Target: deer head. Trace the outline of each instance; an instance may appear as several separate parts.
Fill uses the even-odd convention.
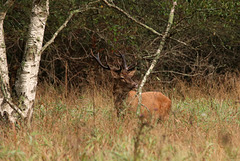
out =
[[[137,87],[138,86],[136,82],[132,80],[132,78],[134,75],[136,70],[134,70],[134,66],[127,66],[125,58],[126,57],[122,54],[119,55],[115,54],[116,56],[121,58],[122,59],[122,63],[119,67],[113,66],[115,67],[111,67],[108,65],[107,58],[108,57],[105,57],[106,61],[106,65],[103,65],[103,64],[100,59],[99,54],[94,55],[91,49],[91,54],[95,59],[101,67],[107,70],[110,70],[112,77],[116,80],[114,85],[116,89],[116,85],[117,86],[118,86],[117,88],[121,88],[124,92],[128,92],[133,89]]]
[[[91,54],[101,67],[107,70],[110,70],[111,74],[115,81],[114,82],[113,92],[114,100],[115,107],[117,111],[117,116],[121,116],[123,109],[125,108],[123,103],[122,103],[125,98],[127,98],[126,101],[127,105],[134,111],[136,111],[138,107],[138,99],[136,96],[135,98],[136,92],[131,90],[137,87],[137,83],[132,80],[132,76],[133,77],[135,73],[134,66],[127,66],[125,58],[126,57],[122,54],[118,55],[114,54],[117,56],[121,58],[122,59],[121,63],[118,67],[114,66],[116,67],[109,66],[107,61],[107,57],[105,57],[106,59],[106,65],[103,64],[100,59],[99,54],[94,55],[92,51],[91,50]],[[143,92],[142,95],[142,105],[141,109],[143,118],[151,117],[153,115],[160,119],[165,118],[167,118],[171,109],[171,100],[160,92]]]
[[[114,79],[114,83],[113,90],[114,101],[115,107],[117,111],[117,116],[120,116],[121,112],[124,108],[122,101],[127,97],[129,91],[130,91],[138,86],[136,82],[132,80],[132,76],[133,77],[135,73],[134,66],[127,66],[126,62],[125,57],[123,54],[117,55],[115,54],[116,56],[121,57],[122,61],[121,65],[118,66],[120,67],[113,67],[109,66],[107,61],[107,57],[105,57],[106,59],[106,65],[103,65],[103,64],[100,59],[99,54],[99,53],[96,55],[95,56],[91,50],[91,54],[95,59],[101,67],[107,70],[110,70],[111,74]]]

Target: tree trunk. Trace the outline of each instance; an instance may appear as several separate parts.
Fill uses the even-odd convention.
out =
[[[18,99],[18,105],[15,105],[12,101],[12,99],[9,87],[9,81],[7,60],[6,49],[4,39],[3,24],[6,13],[8,9],[14,2],[14,0],[9,0],[2,6],[0,6],[0,119],[5,118],[14,123],[15,123],[19,115],[29,123],[32,117],[34,101],[35,101],[36,91],[39,68],[41,57],[42,52],[52,43],[58,34],[67,24],[74,14],[90,9],[90,8],[83,10],[78,9],[71,12],[69,16],[64,23],[60,27],[49,41],[42,48],[44,34],[47,18],[49,14],[49,0],[33,0],[32,13],[30,19],[28,38],[25,49],[21,67],[18,71],[17,80],[15,84],[15,88]],[[7,115],[7,117],[4,116]]]
[[[1,116],[3,116],[3,117],[7,115],[7,118],[5,119],[9,119],[11,122],[15,122],[16,120],[13,113],[14,111],[10,106],[5,100],[7,99],[11,99],[11,97],[9,85],[8,66],[7,61],[6,49],[4,37],[4,30],[3,26],[5,17],[8,9],[13,5],[14,1],[15,0],[8,0],[4,5],[0,7],[0,108]]]
[[[36,90],[38,78],[39,67],[40,63],[41,55],[39,52],[42,48],[44,34],[47,18],[49,14],[49,0],[33,0],[32,13],[30,19],[29,31],[28,38],[25,49],[21,67],[18,74],[16,83],[15,84],[16,92],[19,99],[19,107],[21,110],[24,118],[28,120],[28,124],[32,117],[34,100],[35,100]]]

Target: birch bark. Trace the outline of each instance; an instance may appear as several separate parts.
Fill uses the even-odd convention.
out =
[[[9,86],[9,85],[8,66],[7,61],[6,49],[4,37],[4,30],[3,26],[5,17],[8,9],[13,5],[14,1],[15,0],[9,0],[2,6],[0,6],[0,115],[2,116],[7,115],[9,120],[12,122],[14,122],[16,121],[14,116],[13,115],[13,110],[10,106],[5,100],[6,99],[11,99],[11,96]]]
[[[161,54],[162,51],[165,43],[166,38],[171,27],[173,23],[173,22],[175,7],[177,4],[176,0],[175,2],[174,0],[170,13],[167,27],[165,32],[160,43],[159,47],[156,52],[156,56],[152,62],[151,65],[147,71],[138,89],[138,103],[137,114],[139,117],[141,110],[140,112],[142,97],[142,90],[144,85],[146,81],[148,76],[149,76],[156,64],[158,59],[160,58]]]
[[[49,0],[33,0],[32,13],[30,19],[28,38],[25,49],[22,63],[21,68],[18,73],[17,80],[15,84],[16,93],[17,93],[19,101],[19,105],[15,105],[12,101],[10,93],[9,84],[8,70],[6,50],[4,39],[3,24],[7,9],[12,3],[13,5],[14,0],[9,0],[2,6],[0,6],[0,55],[0,116],[2,115],[8,114],[8,119],[13,123],[15,123],[19,115],[21,118],[25,119],[29,122],[31,120],[33,111],[33,106],[36,94],[37,81],[41,56],[43,52],[54,40],[58,34],[67,24],[70,20],[74,14],[83,12],[89,9],[96,9],[94,8],[78,9],[71,12],[69,16],[66,20],[54,34],[52,38],[42,47],[44,32],[48,15],[49,15]],[[15,115],[13,114],[18,113]]]
[[[28,39],[26,44],[23,58],[21,68],[19,71],[15,85],[17,95],[19,99],[19,107],[21,110],[25,119],[27,119],[28,123],[31,120],[33,111],[33,106],[36,94],[36,87],[37,87],[39,67],[41,58],[41,54],[39,54],[39,52],[42,48],[44,34],[47,18],[49,14],[49,0],[33,0],[32,13],[30,19],[29,31],[28,35]]]

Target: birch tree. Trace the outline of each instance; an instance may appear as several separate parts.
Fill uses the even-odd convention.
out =
[[[91,9],[95,9],[96,8],[91,6],[99,2],[99,0],[93,2],[81,8],[71,11],[65,21],[58,29],[53,35],[51,39],[42,46],[43,44],[44,33],[47,19],[49,14],[49,0],[33,0],[32,6],[32,10],[30,18],[29,31],[22,62],[16,79],[15,86],[17,97],[18,102],[14,104],[11,94],[9,84],[8,68],[7,59],[6,49],[4,39],[3,22],[8,9],[14,4],[14,0],[7,0],[0,8],[0,119],[7,119],[14,124],[19,117],[27,121],[29,126],[33,114],[33,110],[36,93],[36,89],[38,80],[38,75],[41,56],[43,52],[49,45],[53,43],[58,34],[65,28],[70,20],[75,14],[84,12]]]
[[[0,94],[0,111],[2,116],[5,116],[3,115],[7,114],[9,115],[9,119],[10,121],[14,121],[15,119],[13,116],[13,110],[10,106],[5,100],[11,98],[9,86],[8,66],[7,63],[6,49],[4,37],[4,32],[3,25],[6,14],[9,8],[13,5],[14,1],[15,0],[9,0],[4,3],[5,4],[0,4],[3,6],[0,6],[0,83],[1,87]]]
[[[29,122],[32,117],[34,100],[35,100],[36,92],[37,81],[41,56],[40,52],[39,52],[42,48],[44,34],[47,18],[49,14],[49,0],[33,0],[32,6],[32,10],[30,18],[29,31],[22,62],[18,73],[17,80],[15,86],[16,91],[18,100],[18,107],[13,103],[9,87],[8,65],[7,62],[6,49],[4,39],[3,25],[4,19],[8,9],[14,2],[14,0],[9,0],[1,7],[0,16],[0,52],[0,75],[1,81],[0,104],[0,108],[1,116],[6,118],[12,122],[15,123],[19,115],[24,119],[25,119]]]

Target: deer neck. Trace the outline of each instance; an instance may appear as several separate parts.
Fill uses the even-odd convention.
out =
[[[113,90],[114,102],[115,108],[123,108],[123,102],[126,98],[130,90],[131,92],[131,90],[132,89],[128,88],[122,84],[115,80],[114,83]]]

